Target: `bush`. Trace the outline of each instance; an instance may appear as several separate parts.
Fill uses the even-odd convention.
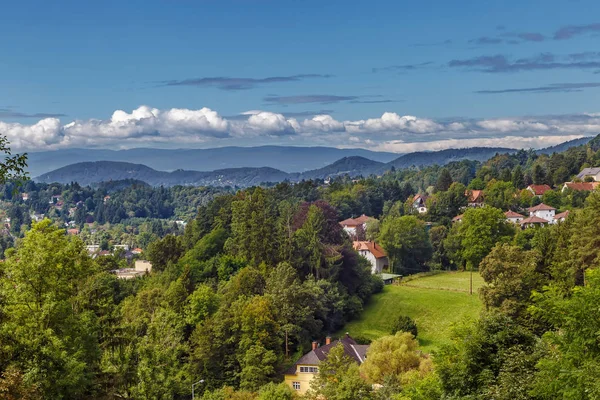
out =
[[[408,332],[412,334],[416,339],[418,331],[416,324],[409,316],[399,316],[393,325],[391,333],[393,335],[400,331],[404,332]]]

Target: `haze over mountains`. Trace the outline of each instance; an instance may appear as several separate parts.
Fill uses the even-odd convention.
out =
[[[257,146],[259,147],[226,147],[207,149],[172,149],[138,148],[123,150],[83,149],[69,149],[29,153],[29,174],[34,177],[68,165],[82,162],[103,161],[116,161],[142,164],[157,170],[166,171],[173,171],[179,169],[201,171],[211,171],[224,168],[267,167],[278,169],[285,172],[302,172],[324,167],[344,157],[359,156],[384,163],[394,160],[400,155],[396,153],[376,152],[363,149],[342,149],[330,147]]]
[[[183,150],[137,149],[119,151],[78,149],[30,154],[31,171],[41,171],[53,165],[68,164],[52,171],[36,176],[35,181],[67,183],[75,181],[83,185],[95,184],[104,181],[130,179],[140,180],[154,186],[192,185],[231,186],[245,187],[267,182],[296,181],[307,179],[321,179],[347,174],[351,176],[365,176],[382,173],[393,168],[398,169],[434,165],[444,165],[450,162],[466,159],[480,161],[485,161],[498,153],[513,153],[516,149],[479,147],[464,149],[453,149],[431,152],[419,152],[402,155],[376,152],[360,149],[341,149],[321,147],[289,147],[264,146],[245,148],[236,147],[202,150]],[[538,151],[542,153],[551,153],[587,143],[592,138],[583,138]],[[213,168],[227,164],[228,168]],[[199,171],[204,166],[208,171]]]

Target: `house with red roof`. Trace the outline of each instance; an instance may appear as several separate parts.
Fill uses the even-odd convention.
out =
[[[551,222],[547,220],[534,215],[524,219],[520,222],[521,227],[526,228],[534,227],[539,226],[545,226],[545,225],[550,223]]]
[[[351,218],[341,221],[340,224],[347,233],[352,237],[356,237],[356,230],[359,225],[364,229],[366,229],[366,222],[372,218],[364,214],[359,217],[355,218]]]
[[[389,268],[389,261],[386,253],[384,249],[379,245],[373,241],[354,241],[353,244],[354,249],[362,256],[366,258],[371,264],[371,270],[372,274],[381,274],[383,270]]]
[[[541,185],[537,185],[531,184],[533,185],[529,185],[526,189],[531,192],[534,196],[541,197],[546,192],[553,189],[550,186],[545,184]]]
[[[570,189],[570,190],[577,191],[592,191],[596,189],[600,183],[600,182],[567,182],[563,184],[562,192],[563,192]]]
[[[526,217],[522,215],[511,210],[505,212],[506,221],[509,222],[517,224],[519,223],[526,218]]]
[[[567,218],[570,213],[570,211],[568,210],[566,211],[555,215],[554,219],[554,223],[557,223],[564,222]]]
[[[550,206],[543,203],[541,203],[533,207],[528,208],[529,216],[534,218],[534,216],[538,218],[543,219],[548,223],[553,223],[556,209]]]
[[[468,207],[480,207],[484,205],[484,197],[483,190],[467,190],[465,193],[468,199]]]

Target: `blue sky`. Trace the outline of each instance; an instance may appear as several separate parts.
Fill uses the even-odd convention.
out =
[[[35,150],[69,147],[200,147],[271,144],[352,146],[401,152],[488,144],[515,147],[541,147],[576,137],[600,133],[600,3],[596,1],[369,1],[312,1],[214,0],[144,1],[4,1],[0,10],[0,134],[7,135],[16,149]]]

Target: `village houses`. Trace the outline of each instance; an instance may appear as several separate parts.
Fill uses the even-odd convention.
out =
[[[360,345],[346,333],[345,336],[338,340],[332,342],[330,337],[326,337],[325,345],[321,346],[316,341],[312,342],[312,350],[300,358],[294,365],[284,372],[285,383],[296,392],[303,396],[310,387],[310,382],[318,372],[320,363],[325,360],[331,349],[340,344],[343,346],[345,354],[351,359],[359,365],[364,362],[369,345]]]

